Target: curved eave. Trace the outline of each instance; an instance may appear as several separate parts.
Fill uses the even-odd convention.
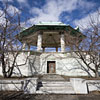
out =
[[[79,42],[80,42],[87,36],[85,36],[80,32],[79,31],[74,29],[69,25],[68,26],[64,25],[60,26],[61,25],[35,25],[31,27],[21,32],[19,32],[21,33],[16,36],[17,38],[18,40],[19,38],[19,41],[23,42],[24,40],[25,42],[27,37],[31,37],[31,35],[35,35],[35,40],[34,41],[36,42],[37,36],[38,35],[36,35],[38,31],[45,31],[43,32],[48,31],[52,31],[50,32],[55,31],[59,31],[57,32],[65,31],[65,32],[70,34],[71,36],[75,37],[79,37]],[[36,45],[36,43],[34,44]]]
[[[38,31],[43,30],[43,31],[50,30],[65,30],[66,26],[61,26],[55,25],[57,26],[53,25],[42,25],[44,26],[40,25],[35,25],[21,32],[20,33],[21,38],[22,37],[33,34]]]
[[[62,31],[60,30],[65,31],[69,31],[70,29],[71,33],[74,33],[72,34],[71,35],[75,36],[77,32],[79,33],[81,32],[78,32],[78,31],[74,29],[70,26],[69,25],[67,26],[63,25],[65,26],[52,25],[42,25],[44,26],[40,25],[35,25],[31,27],[19,33],[21,34],[17,35],[22,38],[23,37],[33,34],[38,31],[42,31],[42,30],[44,31],[48,30],[55,31],[53,30]]]

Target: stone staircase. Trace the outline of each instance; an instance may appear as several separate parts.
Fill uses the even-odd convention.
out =
[[[40,94],[44,93],[48,94],[48,93],[63,94],[75,94],[74,90],[69,80],[65,80],[64,78],[59,75],[51,74],[53,75],[45,75],[39,80],[37,89],[36,93],[40,93]]]

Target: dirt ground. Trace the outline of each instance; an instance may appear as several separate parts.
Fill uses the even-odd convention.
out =
[[[100,93],[91,93],[87,95],[75,95],[77,94],[73,95],[69,94],[70,95],[62,94],[37,94],[39,95],[34,94],[30,95],[26,94],[24,94],[21,92],[0,92],[0,100],[100,100]]]

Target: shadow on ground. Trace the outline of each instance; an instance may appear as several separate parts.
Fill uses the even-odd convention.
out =
[[[0,92],[0,100],[100,100],[100,94],[98,93],[91,93],[87,95],[78,95],[74,94],[76,95],[72,95],[70,94],[71,95],[67,94],[69,95],[61,94],[37,94],[39,95],[33,94],[31,95],[25,94],[22,92],[11,92],[7,91],[9,92],[5,91],[7,92]]]

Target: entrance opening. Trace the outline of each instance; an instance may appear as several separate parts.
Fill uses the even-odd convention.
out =
[[[47,73],[55,73],[55,61],[47,61]]]

